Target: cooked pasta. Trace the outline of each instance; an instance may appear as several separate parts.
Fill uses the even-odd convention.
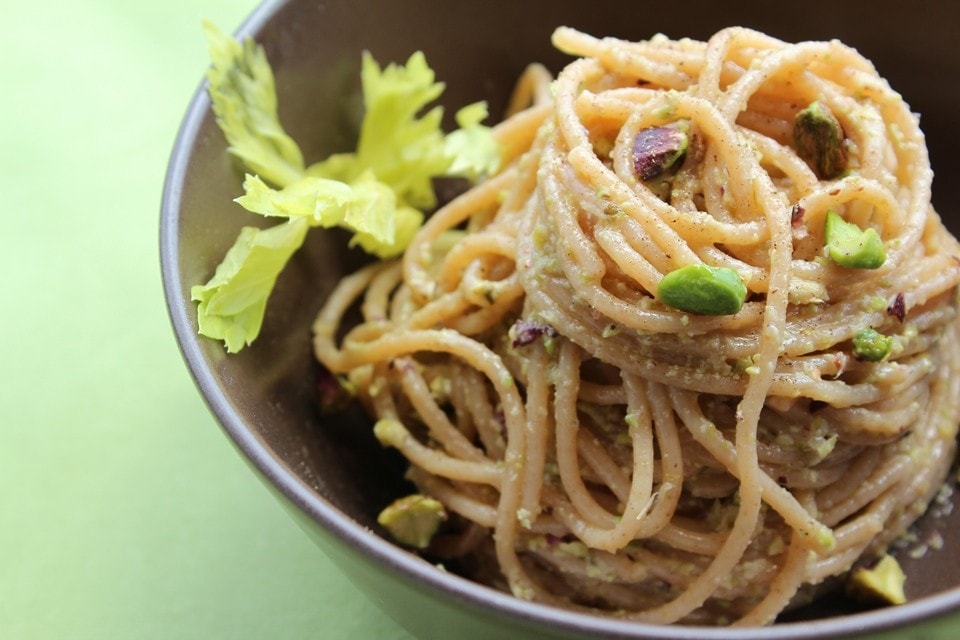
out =
[[[478,578],[529,600],[655,623],[761,625],[814,592],[815,586],[882,552],[918,518],[948,473],[960,414],[960,361],[956,309],[960,249],[929,203],[932,175],[918,119],[861,54],[837,41],[790,44],[742,27],[723,30],[706,42],[657,36],[642,42],[602,39],[562,27],[553,34],[556,47],[578,57],[555,78],[535,64],[521,77],[507,118],[494,131],[503,151],[502,170],[436,211],[399,261],[375,263],[342,280],[314,322],[316,357],[332,372],[347,376],[376,420],[376,436],[410,460],[409,479],[451,515],[429,549],[436,557],[465,557]],[[739,311],[711,315],[665,305],[657,291],[665,276],[691,264],[731,269],[748,292]],[[801,112],[814,102],[833,115],[841,137],[843,169],[832,176],[801,152],[796,133]],[[875,234],[883,252],[880,266],[848,265],[825,249],[831,214],[864,234]],[[683,132],[687,144],[675,167],[645,171],[637,138],[649,131]],[[860,350],[864,331],[880,341],[879,352]],[[354,307],[363,320],[346,326]]]

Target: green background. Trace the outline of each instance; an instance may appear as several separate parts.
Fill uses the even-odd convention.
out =
[[[83,639],[410,638],[354,589],[286,515],[233,450],[199,396],[180,357],[164,307],[158,257],[158,215],[165,168],[179,122],[206,68],[207,56],[200,25],[206,17],[228,32],[235,29],[256,3],[222,0],[131,2],[119,0],[5,3],[0,78],[0,202],[4,218],[0,239],[0,635],[3,640]]]

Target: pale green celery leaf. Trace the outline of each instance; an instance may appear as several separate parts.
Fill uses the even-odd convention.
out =
[[[427,64],[423,52],[415,52],[404,66],[390,65],[382,70],[369,53],[363,55],[361,77],[366,111],[362,122],[357,151],[357,169],[361,171],[372,170],[379,180],[392,187],[403,202],[421,209],[429,209],[437,204],[431,178],[444,174],[451,163],[444,150],[444,137],[441,127],[443,111],[441,107],[433,107],[421,117],[416,117],[429,103],[439,97],[444,88],[444,84],[434,82],[434,74]]]
[[[384,242],[377,239],[373,234],[365,232],[357,232],[350,241],[350,246],[359,246],[365,251],[382,259],[388,259],[396,257],[402,253],[409,244],[423,223],[424,215],[420,210],[407,206],[400,206],[394,210],[393,216],[395,229],[395,233],[392,242]]]
[[[280,126],[273,75],[262,48],[249,39],[242,44],[221,34],[211,24],[204,24],[213,63],[208,73],[209,91],[217,120],[234,153],[246,164],[252,174],[244,181],[244,195],[235,200],[249,211],[270,217],[287,217],[288,221],[267,229],[244,228],[209,283],[191,288],[191,295],[198,304],[200,333],[225,342],[228,351],[237,352],[256,338],[262,324],[266,303],[277,277],[293,253],[301,246],[307,230],[313,226],[341,226],[355,233],[350,242],[385,260],[401,254],[423,223],[423,210],[436,206],[433,178],[445,175],[461,175],[473,178],[494,171],[500,156],[490,130],[479,123],[488,115],[484,103],[472,104],[456,113],[461,130],[445,136],[441,128],[443,113],[442,107],[425,108],[442,94],[445,85],[436,82],[422,52],[413,53],[405,66],[390,65],[382,70],[370,54],[364,53],[361,72],[365,109],[356,153],[338,153],[305,169],[301,150]]]
[[[398,204],[396,194],[389,186],[377,180],[373,173],[368,171],[350,184],[335,180],[308,175],[280,190],[274,189],[255,176],[247,175],[244,185],[245,194],[235,200],[249,211],[270,217],[287,217],[293,219],[305,219],[310,226],[341,226],[364,236],[360,246],[374,247],[377,255],[400,253],[409,241],[409,235],[417,229],[404,228],[403,244],[399,244],[398,229]],[[411,217],[406,213],[405,222],[409,223]]]
[[[255,339],[261,328],[267,301],[279,274],[295,251],[301,246],[309,226],[305,218],[296,218],[263,230],[245,226],[208,284],[191,287],[191,298],[198,303],[198,321],[200,334],[224,341],[228,352],[236,353]]]
[[[429,103],[441,95],[445,85],[436,82],[422,52],[415,52],[404,66],[389,65],[382,70],[368,52],[363,55],[361,77],[366,111],[361,126],[357,152],[337,154],[311,166],[305,172],[310,175],[352,182],[365,172],[372,172],[379,181],[391,187],[402,203],[424,210],[436,206],[433,178],[445,175],[457,175],[473,179],[494,172],[499,164],[500,153],[490,128],[479,123],[487,117],[486,103],[478,102],[458,110],[456,119],[461,129],[445,136],[442,130],[443,109],[437,105],[420,115]]]
[[[357,232],[371,236],[375,241],[388,245],[394,244],[396,236],[396,221],[397,201],[395,193],[389,186],[378,181],[371,172],[367,172],[351,185],[354,197],[349,206],[344,217],[345,226]]]
[[[451,175],[462,176],[473,180],[496,172],[500,162],[500,149],[492,134],[492,128],[480,124],[488,115],[486,102],[477,102],[460,109],[455,116],[456,121],[460,128],[447,135],[445,142],[445,153],[453,160],[447,171]]]
[[[318,177],[348,182],[359,176],[362,172],[355,153],[337,153],[329,156],[325,159],[311,165],[305,169],[304,175],[309,176]]]
[[[234,200],[249,211],[269,217],[307,218],[312,226],[334,227],[343,223],[350,206],[358,197],[352,187],[340,181],[312,176],[306,176],[278,191],[270,187],[257,177],[247,174],[243,186],[246,193]]]
[[[279,121],[274,77],[263,48],[248,38],[242,44],[221,32],[209,22],[204,22],[203,28],[208,42],[211,66],[207,73],[208,91],[217,121],[230,146],[230,151],[241,159],[250,170],[277,186],[285,186],[299,178],[305,168],[302,154],[295,141],[286,134]]]

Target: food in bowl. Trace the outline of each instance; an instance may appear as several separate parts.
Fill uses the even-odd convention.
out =
[[[382,523],[405,542],[522,598],[652,623],[765,625],[828,579],[876,558],[919,516],[943,481],[953,456],[958,414],[955,300],[960,273],[957,245],[930,206],[931,173],[917,119],[864,58],[838,42],[784,43],[754,31],[734,28],[703,42],[655,37],[643,42],[598,39],[564,28],[555,33],[556,46],[579,57],[549,84],[538,66],[523,78],[512,113],[491,132],[502,153],[477,185],[441,208],[416,232],[378,239],[410,238],[401,259],[373,264],[340,282],[314,324],[316,357],[374,414],[377,439],[405,455],[418,493],[385,508]],[[295,176],[281,189],[248,177],[248,202],[296,202],[309,214],[318,210]],[[201,307],[250,264],[239,251],[198,295]],[[248,256],[268,255],[276,245],[248,243]],[[355,307],[363,320],[346,320]]]

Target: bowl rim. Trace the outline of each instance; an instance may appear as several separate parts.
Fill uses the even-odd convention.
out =
[[[224,432],[259,473],[293,505],[348,546],[382,566],[407,583],[425,587],[431,594],[447,601],[455,600],[481,611],[499,612],[518,621],[601,638],[621,638],[675,640],[796,640],[831,637],[839,638],[872,632],[888,632],[960,611],[960,587],[893,607],[802,622],[788,622],[760,628],[722,628],[676,625],[660,625],[592,615],[525,601],[440,569],[363,527],[308,486],[249,429],[223,393],[201,347],[202,336],[195,332],[192,317],[195,309],[181,285],[178,272],[180,250],[178,221],[184,181],[194,141],[211,106],[203,78],[192,95],[170,153],[162,190],[159,237],[161,274],[167,311],[181,355],[198,390]],[[236,37],[256,37],[290,0],[267,0],[259,4],[232,34]]]

